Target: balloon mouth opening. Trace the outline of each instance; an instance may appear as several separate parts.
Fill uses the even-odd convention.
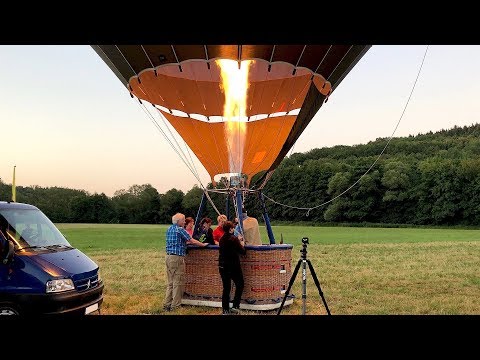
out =
[[[284,116],[297,116],[301,109],[297,108],[291,110],[287,112],[276,112],[268,114],[259,114],[247,116],[233,118],[229,118],[225,116],[219,115],[213,115],[207,116],[202,114],[190,113],[175,109],[169,109],[165,107],[159,105],[153,104],[153,106],[164,113],[170,114],[180,118],[189,118],[203,122],[214,123],[241,122],[251,122],[259,120],[263,120],[268,118],[272,118]]]

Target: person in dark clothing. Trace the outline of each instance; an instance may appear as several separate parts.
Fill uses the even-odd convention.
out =
[[[213,231],[211,228],[212,221],[210,218],[206,217],[200,221],[198,236],[197,234],[196,239],[203,243],[207,243],[211,245],[215,245],[215,242],[213,236]]]
[[[219,272],[222,279],[223,288],[222,297],[222,310],[223,314],[239,313],[240,302],[244,287],[244,282],[242,270],[240,264],[239,254],[246,254],[243,238],[238,237],[233,234],[234,230],[234,224],[230,221],[228,221],[223,224],[224,235],[220,238],[219,245]],[[233,309],[229,308],[231,285],[232,279],[235,285],[235,293],[233,301]]]

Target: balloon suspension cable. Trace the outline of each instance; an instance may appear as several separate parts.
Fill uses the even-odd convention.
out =
[[[191,163],[189,162],[187,157],[183,151],[175,136],[168,125],[166,120],[161,111],[152,104],[161,118],[163,123],[177,147],[176,148],[172,141],[165,132],[152,114],[147,109],[141,102],[140,104],[143,111],[150,117],[152,122],[160,132],[190,171],[197,180],[203,190],[205,194],[207,199],[210,203],[218,215],[221,214],[215,205],[213,201],[208,193],[207,188],[203,184],[194,163],[193,159],[185,141],[183,141],[190,159]]]
[[[310,85],[312,83],[313,79],[313,74],[312,77],[309,82],[308,81],[302,90],[303,91],[307,85]],[[292,146],[291,150],[290,151],[290,155],[289,155],[290,157],[293,153],[294,148],[296,143],[295,142]],[[327,51],[327,52],[324,56],[325,59],[327,53],[329,52]],[[286,112],[289,113],[289,111]],[[331,48],[332,44],[330,47]],[[323,63],[323,58],[322,61]],[[320,62],[320,64],[319,67],[321,64]],[[288,106],[287,109],[288,111]],[[302,53],[303,55],[303,52]],[[298,63],[297,64],[298,66]],[[317,68],[318,70],[318,67]]]
[[[258,193],[260,190],[255,190],[249,189],[245,187],[239,186],[234,187],[227,187],[223,189],[206,189],[206,195],[208,199],[208,192],[225,194],[232,197],[236,217],[239,219],[243,215],[242,210],[239,206],[236,195],[238,190],[242,192],[242,199],[245,199],[249,194]],[[240,225],[239,229],[240,229],[239,233],[244,237],[244,230]],[[212,206],[214,206],[213,203],[212,201]],[[218,211],[216,212],[220,215]]]
[[[203,184],[202,186],[204,190],[204,193],[206,196],[208,200],[214,209],[216,211],[217,215],[221,215],[221,214],[215,205],[213,201],[210,197],[210,195],[208,193],[207,189],[203,187]]]
[[[209,194],[207,189],[203,184],[201,180],[197,170],[194,163],[193,159],[185,141],[184,142],[185,146],[189,155],[191,161],[191,165],[185,161],[184,162],[197,180],[204,192],[208,200],[218,215],[220,215],[221,214],[215,205]],[[163,121],[165,126],[169,131],[170,135],[175,139],[174,135],[169,128],[164,117],[162,113],[157,109]],[[176,140],[175,141],[176,143],[179,148],[180,149],[180,146]],[[185,154],[180,150],[185,158],[186,158]],[[182,159],[183,160],[182,156],[177,152]],[[174,148],[173,143],[172,146]]]
[[[352,189],[355,185],[359,183],[362,178],[369,173],[372,168],[374,167],[385,151],[390,143],[395,133],[398,128],[403,117],[409,104],[411,98],[422,70],[423,66],[429,48],[429,44],[427,46],[421,62],[416,78],[413,85],[406,103],[404,107],[400,117],[392,133],[383,149],[373,163],[362,176],[349,187],[341,193],[333,198],[327,201],[313,207],[298,207],[285,204],[278,202],[274,200],[269,197],[264,193],[264,197],[276,204],[284,207],[293,209],[302,210],[307,210],[305,216],[309,217],[310,211],[318,208],[330,203],[335,200],[342,196]]]
[[[140,103],[139,104],[140,106],[150,119],[159,132],[160,132],[165,139],[170,145],[174,151],[175,151],[182,161],[197,179],[199,181],[200,181],[190,163],[188,163],[188,160],[179,145],[175,138],[174,139],[178,147],[178,150],[175,146],[172,141],[168,136],[161,126],[154,117],[147,109],[144,104]],[[169,130],[168,128],[167,126],[167,130]]]
[[[319,64],[315,70],[314,73],[318,73],[317,72],[325,59],[330,51],[333,45],[330,45],[330,46],[323,57]]]
[[[160,115],[161,118],[170,134],[177,145],[178,150],[173,143],[168,137],[156,120],[139,99],[139,104],[144,112],[149,116],[152,122],[155,126],[161,133],[165,139],[170,145],[194,176],[197,180],[202,188],[208,200],[219,216],[220,213],[213,202],[208,193],[206,188],[203,184],[197,171],[190,153],[187,151],[192,162],[191,165],[188,160],[172,132],[166,123],[163,115],[158,108],[156,108],[154,104],[152,104]],[[117,49],[135,74],[137,74],[120,49],[116,46]],[[148,58],[148,55],[142,45],[142,48],[147,56]],[[143,90],[147,93],[146,89]],[[173,45],[172,50],[174,51]],[[177,60],[178,63],[178,57]],[[181,72],[181,66],[180,69]],[[140,78],[139,81],[140,84]]]
[[[236,216],[237,215],[238,222],[240,225],[240,217],[243,216],[242,209],[239,209],[238,206],[237,200],[234,192],[232,197],[234,206]],[[244,233],[243,228],[242,226],[238,226],[240,230],[239,232],[244,239]]]
[[[116,44],[115,46],[117,50],[121,55],[123,58],[127,63],[132,71],[135,75],[136,76],[137,76],[139,83],[140,81],[140,79],[137,73],[133,67],[122,52]]]
[[[140,45],[146,56],[150,63],[152,68],[155,72],[156,75],[155,67],[153,63],[143,45]]]
[[[195,167],[189,163],[186,157],[172,133],[166,124],[165,125],[169,131],[174,140],[178,147],[178,150],[168,136],[153,116],[147,109],[144,104],[139,103],[142,109],[150,118],[152,122],[160,133],[162,134],[165,139],[170,145],[190,171],[197,180],[206,195],[207,198],[218,215],[220,215],[220,213],[210,197],[206,188],[203,184],[197,172]],[[193,159],[192,162],[193,165]]]
[[[293,143],[292,148],[290,150],[290,155],[288,156],[292,156],[293,152],[294,147],[295,149],[295,144],[297,143]],[[313,75],[309,82],[307,82],[304,87],[304,88],[308,86],[306,85],[310,85],[313,81]],[[327,54],[325,54],[324,59],[326,55],[327,57]],[[287,111],[287,115],[288,113],[289,111]],[[332,47],[332,45],[329,46]],[[288,108],[286,109],[288,110]],[[328,54],[328,51],[327,52]]]
[[[208,192],[223,194],[229,194],[233,191],[238,190],[240,190],[245,194],[257,193],[259,190],[250,189],[246,188],[234,188],[230,187],[230,189],[227,185],[227,187],[221,189],[215,188],[217,189],[207,189]]]
[[[170,135],[174,140],[183,157],[188,160],[181,147],[167,123],[166,119],[165,118],[159,109],[154,106],[158,113],[164,125],[167,129],[168,130]],[[200,178],[200,177],[194,163],[193,158],[192,158],[187,145],[185,141],[184,142],[184,146],[185,144],[186,151],[190,158],[191,163],[189,162],[188,164],[189,168],[194,175],[197,180],[201,183]]]
[[[333,74],[334,74],[339,65],[341,64],[343,60],[348,54],[353,47],[353,45],[351,45],[347,51],[343,56],[341,60],[337,64],[335,67],[330,73],[326,79],[328,82],[330,78]]]
[[[205,191],[205,188],[201,182],[192,159],[192,164],[189,163],[187,158],[183,152],[175,137],[166,123],[164,118],[159,109],[153,104],[152,105],[158,112],[165,126],[174,140],[178,147],[178,151],[175,147],[156,120],[146,108],[140,100],[138,99],[143,111],[149,116],[156,127],[162,134],[167,141],[181,159],[189,169]],[[140,84],[140,80],[133,67],[125,56],[119,48],[115,45],[116,48],[122,56],[132,70],[137,76]],[[142,45],[143,50],[149,59],[153,67],[153,64],[148,56],[147,52],[145,50]],[[142,86],[144,92],[150,97],[147,90]]]

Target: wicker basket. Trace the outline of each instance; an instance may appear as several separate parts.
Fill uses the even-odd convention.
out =
[[[246,246],[246,255],[240,257],[245,286],[242,296],[241,307],[254,309],[258,306],[259,310],[266,307],[261,305],[273,305],[266,308],[273,308],[279,307],[291,276],[291,265],[293,245],[285,244],[274,245]],[[186,259],[186,285],[183,303],[197,305],[221,307],[222,283],[218,268],[218,245],[210,245],[206,248],[196,247],[188,247]],[[231,301],[233,299],[235,287],[232,281]]]

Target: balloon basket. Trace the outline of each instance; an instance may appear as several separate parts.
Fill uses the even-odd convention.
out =
[[[247,310],[272,310],[280,307],[291,276],[291,265],[293,244],[273,244],[272,245],[246,246],[246,255],[240,256],[240,260],[245,284],[240,307]],[[218,268],[218,245],[210,245],[204,248],[198,247],[188,247],[186,259],[186,285],[182,304],[200,306],[221,307],[222,283]],[[293,304],[294,295],[290,295],[284,306]],[[230,299],[233,300],[235,287],[232,281],[232,289]]]

